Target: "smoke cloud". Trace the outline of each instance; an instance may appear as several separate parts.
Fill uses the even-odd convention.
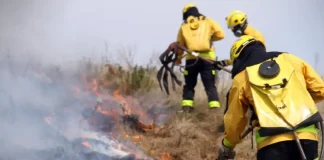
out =
[[[1,62],[0,70],[1,74],[0,79],[0,129],[1,127],[0,138],[1,145],[0,159],[31,159],[35,160],[52,159],[58,159],[65,160],[76,159],[80,160],[87,159],[99,160],[104,159],[133,159],[129,153],[115,148],[116,145],[120,145],[117,141],[105,136],[101,133],[95,131],[91,131],[87,122],[79,118],[85,109],[96,104],[96,97],[85,91],[80,90],[78,98],[74,97],[73,86],[83,86],[75,69],[69,70],[63,67],[61,68],[55,65],[49,65],[40,61],[37,56],[31,56],[27,59],[23,59],[19,55],[13,53],[0,55]],[[92,149],[90,150],[81,144],[85,141],[91,143]]]
[[[10,0],[0,0],[0,7],[0,100],[0,140],[1,144],[0,159],[18,159],[46,160],[58,159],[65,160],[76,159],[80,160],[91,159],[96,160],[105,159],[135,159],[128,153],[112,146],[121,145],[110,137],[106,137],[101,133],[90,131],[86,120],[80,121],[79,117],[84,109],[96,105],[96,97],[81,91],[79,98],[74,98],[73,87],[81,86],[78,64],[82,56],[91,53],[92,46],[95,42],[84,45],[88,38],[86,33],[79,33],[73,23],[69,23],[69,16],[74,15],[73,11],[67,15],[67,10],[71,7],[68,1]],[[83,146],[82,142],[85,137],[94,148],[90,150]],[[104,44],[102,38],[99,43]],[[80,41],[75,42],[76,38]]]

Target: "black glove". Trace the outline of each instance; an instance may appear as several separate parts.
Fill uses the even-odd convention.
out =
[[[227,160],[234,159],[236,153],[235,152],[232,148],[227,148],[229,147],[224,146],[224,144],[222,143],[219,149],[218,156],[218,160]]]
[[[216,61],[214,64],[215,68],[218,70],[222,70],[222,68],[226,66],[226,61],[224,60],[220,61]]]

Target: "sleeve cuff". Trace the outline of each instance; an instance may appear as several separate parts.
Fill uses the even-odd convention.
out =
[[[230,148],[234,148],[232,144],[226,139],[224,138],[222,142],[225,147]]]

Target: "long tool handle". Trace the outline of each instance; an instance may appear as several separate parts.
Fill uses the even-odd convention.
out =
[[[245,130],[241,136],[241,139],[245,138],[250,132],[252,132],[254,127],[253,126],[249,126],[247,130]]]
[[[321,133],[322,139],[321,137],[322,141],[321,149],[320,153],[319,160],[323,160],[324,150],[324,145],[323,147],[324,143],[324,121],[321,121],[320,123]]]
[[[191,54],[193,52],[191,51],[178,43],[174,43],[175,46],[176,44],[176,47],[180,48],[182,50]],[[203,60],[208,62],[209,63],[214,64],[214,61],[207,59],[203,57],[198,56],[198,58],[202,59]],[[222,66],[218,65],[217,64],[218,67],[225,71],[229,73],[231,73],[231,70],[228,69]]]
[[[301,160],[307,160],[305,153],[303,149],[300,141],[298,137],[296,132],[295,131],[293,132],[295,140],[297,144],[298,150],[299,150],[301,155],[303,159]]]

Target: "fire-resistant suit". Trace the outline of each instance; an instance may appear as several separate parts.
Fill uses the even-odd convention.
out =
[[[324,100],[324,83],[322,79],[311,66],[299,58],[291,54],[275,52],[266,52],[261,43],[247,43],[247,45],[243,47],[239,46],[233,46],[231,50],[231,59],[235,60],[233,65],[232,74],[233,79],[232,84],[227,101],[227,108],[225,109],[224,122],[225,129],[221,152],[232,152],[235,146],[241,142],[240,136],[243,132],[247,124],[249,119],[245,116],[250,104],[254,106],[253,110],[256,110],[255,105],[255,100],[252,95],[251,82],[248,77],[247,68],[255,65],[275,57],[280,57],[285,59],[285,63],[292,63],[288,66],[292,66],[295,73],[299,75],[299,82],[302,87],[306,87],[311,97],[310,99],[317,103]],[[279,134],[271,136],[260,136],[260,128],[258,128],[255,135],[258,150],[257,155],[257,160],[273,160],[278,159],[282,160],[301,159],[294,137],[293,133],[289,132]],[[318,135],[316,125],[307,125],[296,129],[297,135],[300,140],[306,156],[308,160],[315,160],[318,156],[317,152],[318,144]],[[257,121],[264,117],[267,114],[257,115]],[[303,97],[292,97],[291,100],[303,99]],[[281,72],[286,69],[287,68],[281,68]]]
[[[199,13],[198,9],[193,4],[189,4],[184,7],[183,12],[183,17],[184,23],[180,27],[177,37],[177,42],[189,49],[199,54],[199,56],[203,57],[210,60],[216,61],[215,49],[212,42],[220,40],[224,38],[224,33],[219,24],[207,17]],[[185,111],[192,111],[193,107],[193,102],[195,91],[194,89],[197,83],[197,77],[200,72],[201,77],[208,99],[210,108],[216,108],[220,106],[217,90],[215,84],[216,74],[215,65],[204,61],[200,59],[196,61],[197,57],[190,55],[186,55],[186,66],[184,72],[185,84],[183,88],[183,95],[182,106]],[[201,27],[197,29],[195,28],[189,31],[187,31],[188,25],[193,17],[198,19],[204,22],[204,23],[195,24],[195,26]],[[204,43],[208,45],[208,48],[203,51],[198,49],[197,50],[192,47],[198,44],[196,43]],[[181,64],[181,55],[183,55],[183,51],[179,51],[178,54],[180,58],[178,59],[177,64]],[[203,37],[202,34],[205,34],[209,37]],[[196,32],[192,31],[192,30],[196,30]],[[196,41],[192,39],[197,39]]]

